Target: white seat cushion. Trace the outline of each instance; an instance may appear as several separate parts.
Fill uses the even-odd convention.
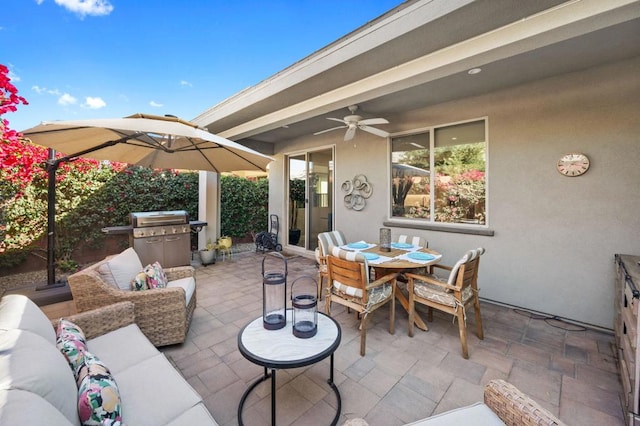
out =
[[[130,425],[162,425],[167,424],[182,415],[185,411],[201,402],[201,397],[172,366],[162,353],[136,364],[125,370],[114,374],[115,379],[119,386],[122,403],[123,423]]]
[[[121,253],[106,261],[98,267],[98,271],[104,281],[121,289],[131,291],[131,282],[138,272],[142,271],[143,267],[137,254],[133,248],[128,248]]]
[[[52,326],[51,322],[38,306],[26,296],[22,295],[5,295],[0,302],[0,330],[7,330],[20,329],[33,332],[39,335],[54,346],[56,340],[55,331]]]
[[[195,291],[196,285],[194,277],[187,277],[176,280],[168,282],[167,287],[168,288],[176,287],[180,287],[184,289],[185,293],[186,305],[188,305]]]
[[[110,370],[114,374],[127,369],[147,359],[154,357],[160,353],[145,336],[136,324],[131,324],[127,326],[90,340],[87,343],[88,350],[100,358]]]
[[[200,403],[195,406],[191,408],[169,423],[168,426],[186,426],[217,425],[217,423],[206,408],[203,403]]]
[[[483,403],[479,402],[472,405],[452,410],[421,420],[411,423],[405,426],[449,426],[454,425],[495,426],[504,426],[505,424],[488,406]]]

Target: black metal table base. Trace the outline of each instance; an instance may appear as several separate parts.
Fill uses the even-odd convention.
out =
[[[240,401],[238,408],[238,422],[240,426],[244,425],[242,417],[242,413],[246,400],[251,392],[261,383],[271,378],[271,422],[272,426],[276,426],[276,369],[273,369],[269,372],[267,367],[265,367],[263,376],[254,382],[244,393]],[[334,363],[334,358],[332,353],[330,359],[330,376],[327,382],[334,392],[337,400],[337,406],[336,413],[330,425],[334,426],[338,423],[341,411],[341,397],[337,387],[333,381]]]

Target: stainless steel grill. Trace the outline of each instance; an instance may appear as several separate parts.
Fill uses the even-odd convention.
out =
[[[157,261],[165,268],[190,265],[190,235],[191,229],[187,212],[182,210],[172,211],[138,212],[130,213],[130,220],[132,228],[131,245],[139,256],[143,266]]]

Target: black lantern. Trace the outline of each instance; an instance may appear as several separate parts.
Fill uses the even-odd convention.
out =
[[[389,228],[380,228],[380,237],[379,235],[380,250],[386,252],[390,252],[391,248],[391,229]]]
[[[318,315],[317,308],[317,298],[315,294],[317,289],[317,282],[311,276],[303,276],[293,281],[291,288],[291,296],[293,312],[292,327],[293,335],[299,338],[309,338],[314,336],[317,332],[317,319]],[[300,294],[294,295],[294,285],[300,280],[308,280],[313,286],[312,290],[307,294]]]
[[[287,260],[281,253],[273,252],[263,258],[262,264],[263,286],[263,325],[265,329],[272,330],[282,329],[286,324],[286,289],[287,267]],[[284,270],[279,270],[265,271],[265,261],[269,255],[280,257],[284,264]]]

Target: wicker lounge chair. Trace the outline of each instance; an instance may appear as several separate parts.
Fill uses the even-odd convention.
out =
[[[188,266],[163,269],[169,281],[167,288],[139,291],[128,290],[126,285],[142,268],[139,258],[136,263],[137,254],[131,248],[116,256],[110,257],[68,277],[70,287],[77,312],[83,312],[124,301],[134,302],[136,323],[149,340],[156,346],[161,346],[181,343],[185,340],[196,304],[195,276],[193,267]],[[110,272],[120,283],[111,282]]]

